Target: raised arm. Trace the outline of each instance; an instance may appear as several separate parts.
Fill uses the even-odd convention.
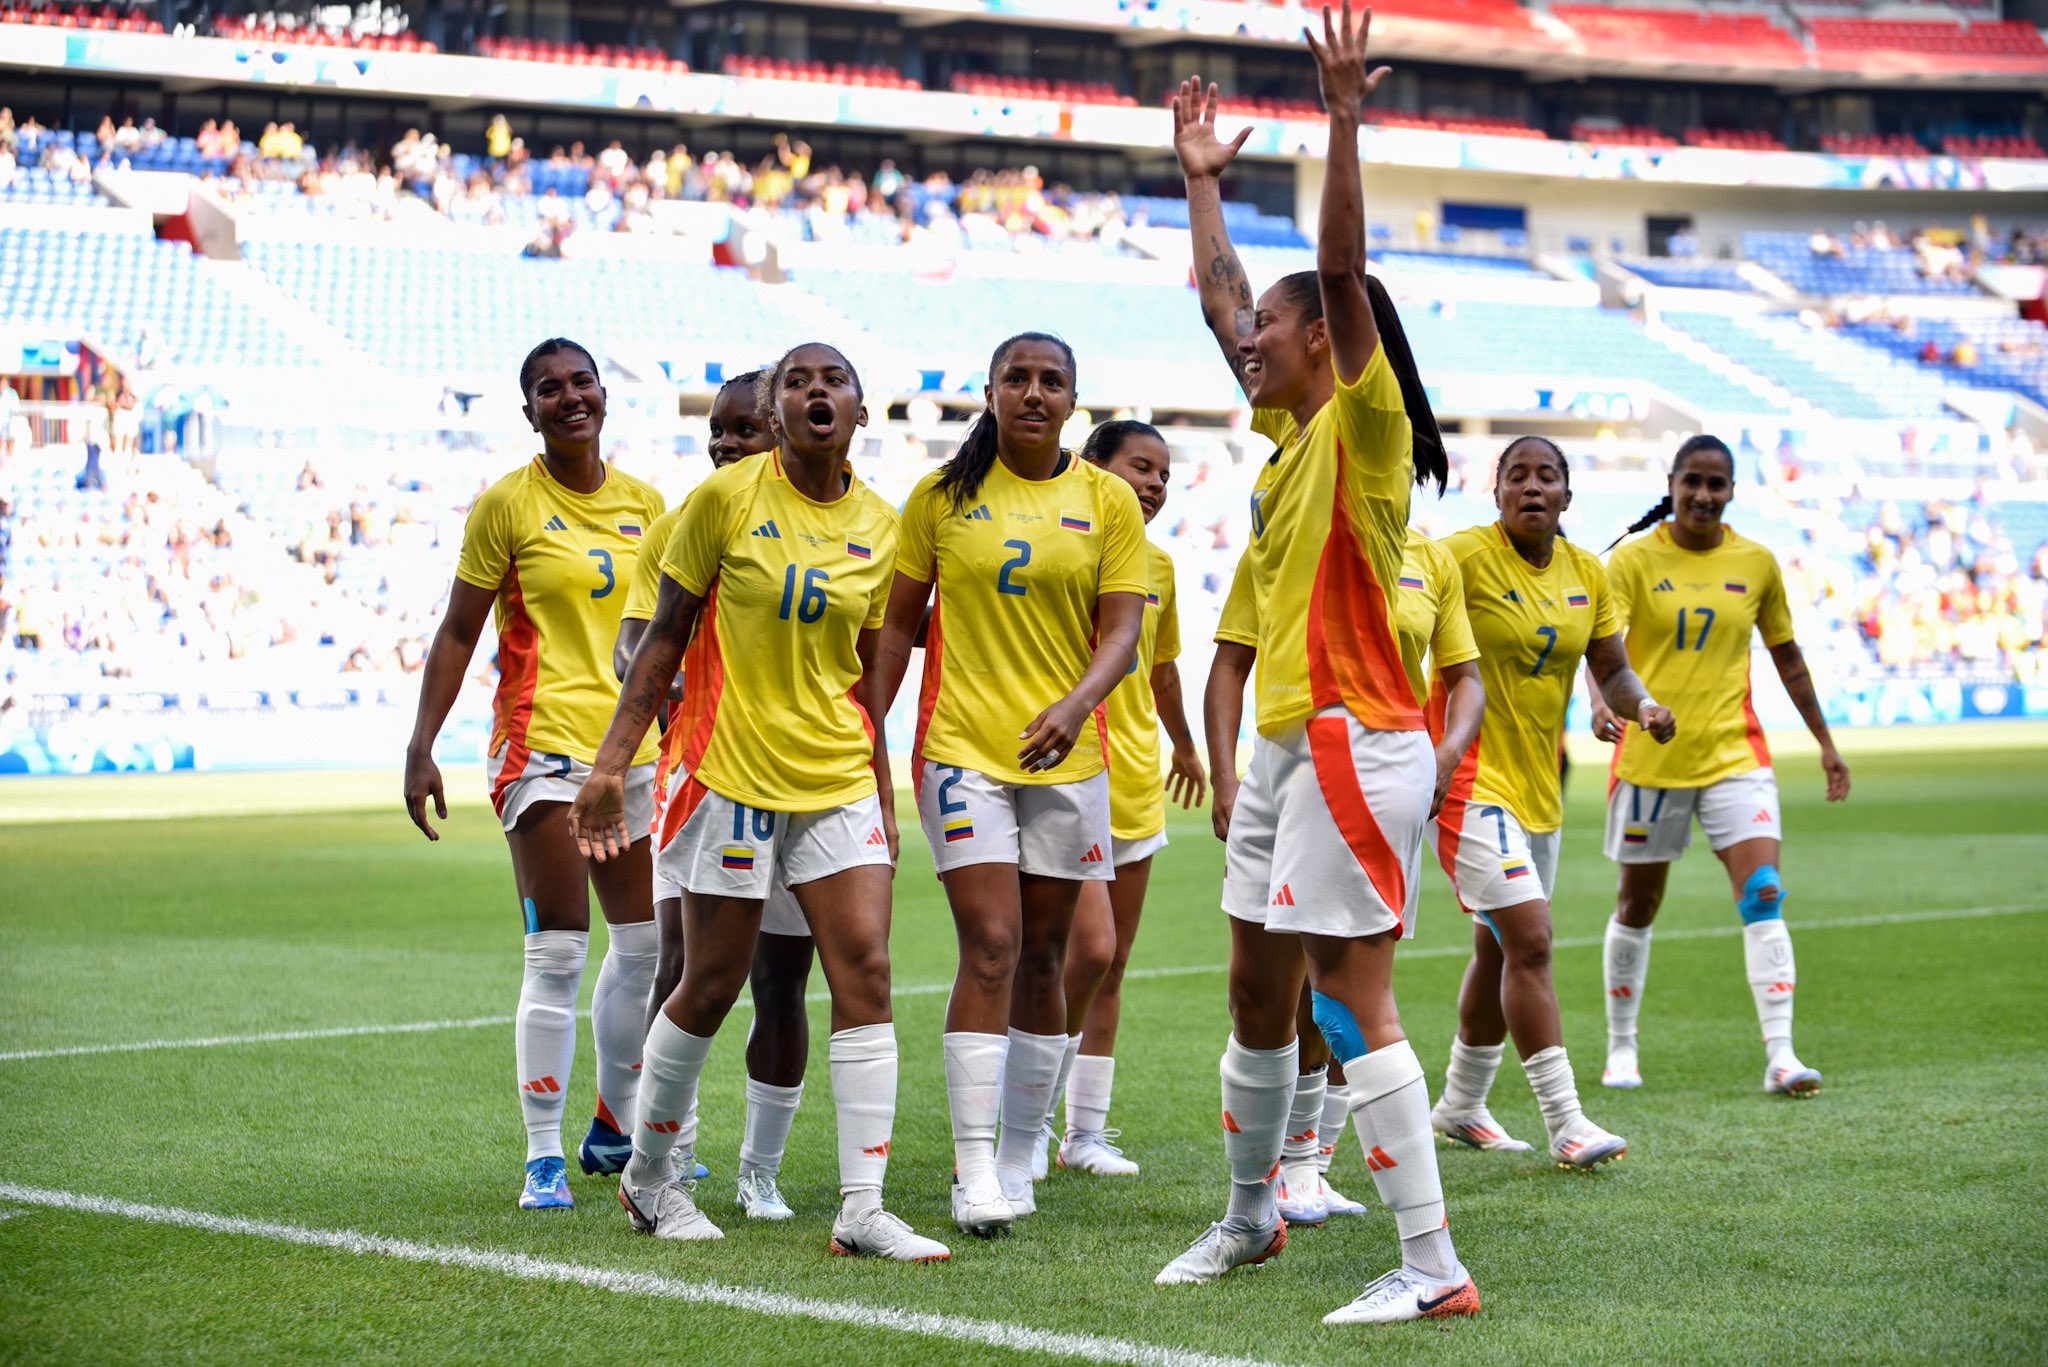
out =
[[[1367,42],[1371,18],[1370,8],[1355,29],[1349,0],[1344,0],[1339,23],[1324,9],[1322,41],[1306,28],[1303,33],[1317,62],[1320,87],[1329,122],[1329,136],[1318,228],[1317,271],[1336,375],[1346,386],[1357,382],[1378,347],[1379,336],[1366,288],[1366,244],[1358,140],[1361,108],[1391,69],[1384,66],[1367,71]]]
[[[426,806],[431,798],[437,818],[448,818],[442,777],[432,756],[434,743],[458,695],[496,594],[456,577],[451,587],[447,611],[429,648],[423,671],[415,725],[405,756],[404,798],[409,817],[429,840],[438,841],[438,831],[427,821]]]
[[[1826,799],[1831,802],[1844,800],[1849,793],[1850,779],[1848,767],[1835,747],[1809,671],[1796,641],[1789,640],[1768,648],[1775,667],[1786,690],[1810,732],[1819,744],[1821,763],[1826,779]]]
[[[1254,302],[1244,270],[1231,243],[1221,209],[1220,177],[1252,130],[1249,125],[1227,144],[1219,139],[1214,128],[1219,96],[1214,83],[1204,88],[1198,76],[1182,81],[1173,101],[1174,149],[1184,174],[1196,280],[1204,317],[1234,375],[1243,383],[1238,343],[1252,331]]]

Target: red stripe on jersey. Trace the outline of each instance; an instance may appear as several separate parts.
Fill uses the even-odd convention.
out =
[[[913,790],[920,791],[922,782],[924,741],[934,714],[941,685],[944,649],[941,625],[942,611],[938,577],[935,569],[933,584],[932,609],[926,634],[924,671],[920,683],[918,710],[913,749]]]
[[[669,735],[681,738],[673,761],[694,776],[711,741],[724,682],[721,642],[717,626],[718,582],[715,577],[708,587],[695,632],[684,658],[685,696]]]
[[[500,681],[494,697],[495,731],[493,750],[505,746],[504,760],[490,795],[494,808],[502,818],[505,795],[523,776],[530,754],[527,739],[537,685],[539,645],[537,627],[525,608],[515,557],[499,590],[506,607],[506,621],[499,640]]]
[[[1438,828],[1437,852],[1440,864],[1456,891],[1456,858],[1479,764],[1481,738],[1477,736],[1455,770],[1437,818]],[[1448,693],[1440,677],[1432,689],[1429,707],[1429,724],[1432,736],[1440,736],[1446,724]]]
[[[1371,812],[1359,781],[1346,717],[1314,717],[1307,722],[1306,729],[1318,785],[1339,831],[1381,898],[1399,921],[1405,923],[1406,886],[1403,866]]]
[[[709,792],[694,776],[688,779],[663,811],[657,841],[657,850],[664,849],[680,832]]]
[[[1312,705],[1318,709],[1344,705],[1369,729],[1395,731],[1422,730],[1423,718],[1414,701],[1400,656],[1388,595],[1375,576],[1342,498],[1343,466],[1348,457],[1340,440],[1337,444],[1339,469],[1330,511],[1330,528],[1318,565],[1309,608],[1307,626],[1307,659]]]
[[[1745,683],[1742,706],[1746,727],[1746,737],[1749,747],[1759,766],[1766,768],[1771,767],[1772,761],[1761,724],[1753,705],[1753,696],[1745,663]]]

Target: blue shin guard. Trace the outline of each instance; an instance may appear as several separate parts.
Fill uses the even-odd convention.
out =
[[[1786,896],[1778,870],[1773,865],[1763,865],[1754,871],[1745,882],[1738,904],[1738,912],[1745,926],[1768,920],[1781,919],[1781,908]],[[1776,895],[1767,899],[1762,895],[1765,889],[1771,889]]]
[[[1312,990],[1312,1012],[1315,1023],[1328,1044],[1335,1058],[1341,1065],[1368,1054],[1368,1046],[1351,1010],[1339,1000]]]

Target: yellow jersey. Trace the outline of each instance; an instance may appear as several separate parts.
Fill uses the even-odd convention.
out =
[[[590,764],[610,721],[620,691],[611,663],[625,591],[635,570],[648,527],[663,512],[663,498],[653,487],[606,464],[604,482],[594,494],[581,494],[558,483],[539,456],[485,489],[469,512],[456,571],[458,580],[494,592],[500,678],[493,702],[492,754],[508,747],[501,770],[507,784],[523,775],[529,754],[564,755]],[[634,756],[635,765],[653,761],[658,745],[651,736]]]
[[[1259,624],[1250,578],[1248,557],[1240,557],[1212,638],[1216,643],[1234,643],[1256,648],[1259,643]]]
[[[1071,691],[1093,658],[1097,599],[1115,591],[1144,595],[1149,591],[1143,515],[1127,482],[1069,454],[1058,474],[1041,481],[1024,480],[996,460],[971,500],[959,507],[938,486],[938,471],[921,480],[904,504],[898,572],[936,587],[937,602],[927,634],[916,743],[918,759],[971,769],[1006,785],[1051,785],[1085,780],[1104,770],[1108,752],[1099,714],[1088,719],[1070,754],[1055,769],[1026,771],[1017,764],[1022,732],[1035,716]]]
[[[684,500],[655,519],[645,532],[645,544],[652,548],[652,553],[638,557],[620,614],[623,620],[651,621],[655,615],[662,576],[662,557],[690,496],[686,494]]]
[[[1449,666],[1471,661],[1479,657],[1466,607],[1459,564],[1446,548],[1411,528],[1407,535],[1395,599],[1396,626],[1402,663],[1418,705],[1428,706],[1431,674]]]
[[[845,494],[831,503],[816,503],[790,485],[777,451],[714,471],[692,494],[662,556],[663,573],[706,602],[685,658],[683,703],[666,736],[668,769],[681,768],[705,787],[739,804],[769,811],[811,812],[845,805],[875,792],[871,721],[852,693],[863,671],[856,649],[861,631],[880,627],[893,575],[898,540],[896,514],[851,472]]]
[[[1412,428],[1384,347],[1378,347],[1354,385],[1338,381],[1331,400],[1300,430],[1291,415],[1279,410],[1256,410],[1252,427],[1282,447],[1260,471],[1251,498],[1252,540],[1245,553],[1253,611],[1259,624],[1256,718],[1259,731],[1270,738],[1301,724],[1322,708],[1343,705],[1368,729],[1397,731],[1422,729],[1424,718],[1409,689],[1394,626],[1393,592],[1403,558],[1413,477]]]
[[[1605,571],[1596,557],[1558,536],[1549,566],[1538,571],[1519,555],[1499,522],[1454,533],[1442,542],[1458,563],[1488,701],[1479,736],[1454,785],[1454,795],[1507,808],[1529,832],[1553,832],[1562,825],[1559,750],[1577,670],[1591,640],[1617,633],[1619,625]]]
[[[1776,558],[1768,549],[1724,526],[1722,543],[1710,551],[1688,551],[1672,542],[1667,523],[1622,546],[1610,557],[1610,576],[1629,657],[1652,697],[1675,713],[1679,732],[1672,744],[1659,746],[1630,719],[1612,760],[1613,776],[1645,787],[1698,788],[1772,763],[1751,698],[1750,675],[1751,632],[1759,631],[1767,648],[1791,642],[1794,632],[1784,584]]]
[[[1138,651],[1126,674],[1105,700],[1104,709],[1107,724],[1112,832],[1117,839],[1134,840],[1155,836],[1164,830],[1166,815],[1157,708],[1151,675],[1156,665],[1176,660],[1181,652],[1173,563],[1168,553],[1148,541],[1146,545],[1149,581]]]

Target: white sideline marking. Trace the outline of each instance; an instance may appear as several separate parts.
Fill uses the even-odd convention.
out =
[[[511,1014],[458,1019],[101,1044],[0,1052],[0,1062],[97,1055],[472,1029],[514,1024]],[[1860,915],[1794,923],[1800,934],[1823,930],[2012,916],[2048,912],[2048,904],[2037,903]],[[1127,971],[1125,981],[1212,975],[1227,972],[1225,964],[1141,967]],[[1655,934],[1656,941],[1736,937],[1743,932],[1740,923],[1667,930]],[[1471,952],[1466,943],[1404,947],[1398,953],[1404,959],[1462,956]],[[950,993],[951,982],[904,985],[892,990],[894,999]],[[1556,938],[1552,950],[1601,947],[1603,936]],[[806,1002],[829,1003],[829,992],[807,994]],[[751,1001],[743,996],[733,1009],[751,1009]]]
[[[566,1283],[619,1294],[706,1304],[782,1318],[793,1318],[949,1340],[1023,1352],[1142,1367],[1273,1367],[1259,1360],[1205,1354],[1182,1348],[848,1301],[826,1300],[574,1263],[507,1252],[428,1244],[343,1229],[329,1230],[234,1217],[0,1182],[0,1198],[30,1205],[264,1239],[355,1254],[458,1267],[530,1280]]]

